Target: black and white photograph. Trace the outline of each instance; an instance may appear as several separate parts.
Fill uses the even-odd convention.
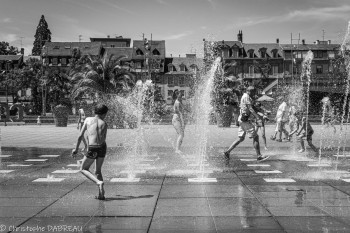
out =
[[[157,233],[345,233],[350,231],[350,0],[59,0],[0,0],[0,232]]]

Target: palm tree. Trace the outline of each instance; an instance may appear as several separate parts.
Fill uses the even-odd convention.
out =
[[[70,75],[74,84],[71,96],[74,99],[80,98],[84,95],[89,95],[94,98],[95,97],[104,99],[109,96],[114,94],[123,95],[127,93],[131,90],[134,85],[134,75],[129,72],[120,66],[121,60],[126,57],[124,55],[115,59],[114,55],[99,57],[93,57],[89,55],[82,57],[83,62],[77,62],[75,67],[73,67]]]

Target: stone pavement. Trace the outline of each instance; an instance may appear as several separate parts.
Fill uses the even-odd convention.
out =
[[[103,168],[107,200],[101,201],[93,199],[97,192],[97,187],[78,172],[78,162],[69,156],[78,133],[74,124],[64,128],[31,125],[33,126],[22,126],[0,127],[2,148],[0,170],[0,232],[7,232],[256,232],[350,232],[350,191],[349,158],[334,157],[335,151],[324,151],[320,164],[314,153],[295,154],[296,145],[289,142],[278,143],[268,139],[269,150],[262,153],[271,155],[270,159],[262,163],[257,163],[251,144],[251,140],[246,140],[232,153],[230,161],[226,162],[222,157],[222,151],[237,137],[237,128],[224,129],[210,126],[207,156],[203,160],[193,152],[194,139],[194,126],[188,126],[185,133],[184,154],[179,156],[174,153],[173,146],[176,136],[172,126],[151,127],[145,131],[147,153],[136,157],[130,147],[135,137],[136,130],[108,130],[108,156]],[[315,132],[324,132],[314,136],[314,144],[319,147],[321,138],[328,136],[331,143],[338,144],[337,134],[332,137],[319,126],[314,126]],[[267,136],[271,136],[274,126],[267,126]]]

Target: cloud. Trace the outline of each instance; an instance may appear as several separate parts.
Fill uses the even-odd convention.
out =
[[[295,10],[283,15],[279,15],[270,17],[248,17],[240,18],[235,24],[242,27],[247,26],[251,26],[268,23],[277,22],[305,21],[310,20],[327,21],[335,19],[348,19],[350,12],[350,5],[342,5],[344,6],[329,7],[317,8],[313,8],[302,10]],[[230,27],[226,29],[232,28],[232,26],[228,26]]]
[[[168,5],[168,3],[163,0],[156,0],[157,3],[164,5]]]
[[[210,4],[212,8],[215,8],[215,4],[214,0],[207,0],[209,4]]]
[[[4,23],[9,23],[14,21],[10,18],[5,18],[1,21]]]
[[[165,40],[179,40],[193,33],[189,31],[186,32],[181,33],[177,34],[174,34],[169,36],[165,36],[164,39]]]
[[[2,34],[4,33],[0,34],[0,38],[2,38],[2,40],[7,42],[12,43],[18,40],[19,38],[20,37],[16,34]]]
[[[118,5],[114,3],[109,2],[106,0],[100,0],[100,2],[105,4],[109,6],[124,12],[129,13],[127,14],[135,15],[135,12],[129,10]]]
[[[207,29],[207,26],[201,26],[200,28],[203,30]]]

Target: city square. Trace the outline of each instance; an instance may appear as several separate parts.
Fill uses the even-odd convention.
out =
[[[312,232],[316,233],[350,232],[350,17],[350,6],[347,0],[322,1],[314,0],[297,1],[261,0],[232,1],[220,0],[146,0],[56,0],[3,0],[0,9],[0,232],[138,232],[151,233],[186,232],[223,233],[227,232],[286,233]]]

